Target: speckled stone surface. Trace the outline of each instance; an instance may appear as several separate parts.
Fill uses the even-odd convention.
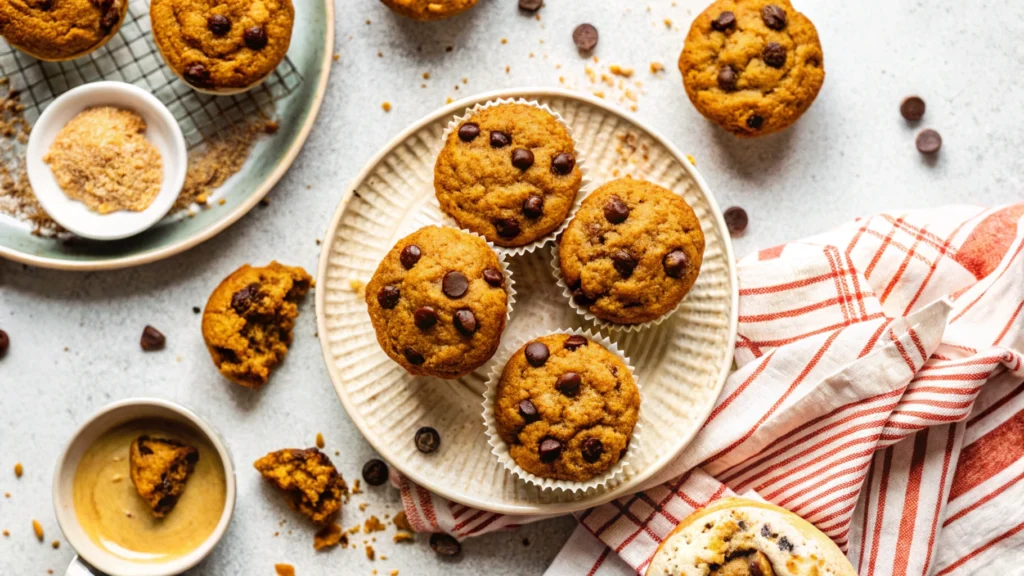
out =
[[[306,148],[264,207],[257,209],[216,238],[175,258],[129,271],[80,274],[45,271],[0,261],[0,327],[11,335],[11,350],[0,363],[0,494],[0,528],[12,533],[0,539],[0,574],[62,574],[73,553],[65,541],[57,551],[49,543],[60,536],[49,499],[54,462],[73,431],[87,416],[110,401],[133,396],[158,396],[191,405],[225,435],[238,466],[238,509],[226,539],[193,575],[272,574],[274,562],[292,562],[300,574],[389,574],[439,576],[542,573],[574,527],[568,517],[466,541],[460,559],[438,560],[422,535],[414,544],[392,545],[389,532],[378,535],[373,563],[358,549],[314,553],[311,530],[259,477],[250,464],[271,449],[312,446],[317,432],[324,433],[328,453],[349,481],[374,454],[347,417],[330,384],[315,334],[312,296],[304,302],[291,351],[268,385],[256,393],[225,381],[211,364],[200,334],[199,308],[219,281],[242,263],[277,260],[315,270],[322,236],[345,186],[381,146],[412,122],[453,98],[493,89],[541,85],[600,91],[615,102],[624,91],[600,82],[610,63],[636,69],[628,85],[638,96],[638,115],[693,156],[723,208],[738,203],[750,212],[750,228],[735,244],[739,256],[885,209],[916,208],[959,202],[993,205],[1022,199],[1024,79],[1009,73],[978,75],[978,70],[1014,70],[1024,58],[1024,3],[994,0],[983,10],[953,9],[920,1],[894,3],[878,0],[836,5],[824,0],[794,0],[819,29],[829,74],[816,102],[793,128],[772,136],[742,142],[711,125],[691,107],[674,66],[691,20],[707,3],[688,0],[550,2],[536,18],[520,14],[513,1],[489,1],[454,19],[425,25],[396,16],[378,2],[338,1],[337,53],[328,98]],[[394,488],[370,488],[344,508],[346,528],[372,514],[394,513],[401,507]],[[572,28],[586,20],[600,28],[599,63],[579,57],[571,40]],[[945,143],[937,159],[924,159],[914,148],[914,134],[925,126],[939,130]],[[917,127],[908,126],[897,111],[902,98],[915,92],[927,100],[928,112]],[[166,350],[143,354],[137,341],[147,323],[167,334]],[[35,541],[31,519],[39,519],[47,532],[45,544]],[[649,74],[651,61],[664,63],[666,72]],[[22,461],[25,475],[16,480],[12,466]],[[589,81],[584,67],[593,67],[597,83]],[[380,109],[385,100],[394,106],[389,114]]]

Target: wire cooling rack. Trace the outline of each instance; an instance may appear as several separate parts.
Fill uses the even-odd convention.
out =
[[[68,90],[84,84],[101,80],[114,80],[134,84],[151,92],[165,104],[180,124],[189,148],[199,146],[217,133],[233,127],[256,115],[273,117],[276,103],[293,93],[303,81],[303,77],[287,57],[263,84],[247,92],[229,96],[215,96],[197,92],[182,81],[167,67],[152,37],[149,13],[149,0],[131,0],[128,15],[117,35],[104,46],[88,55],[71,61],[57,63],[40,61],[19,51],[0,38],[0,76],[9,79],[9,89],[20,93],[20,102],[25,106],[24,115],[29,124],[34,123],[46,105]]]

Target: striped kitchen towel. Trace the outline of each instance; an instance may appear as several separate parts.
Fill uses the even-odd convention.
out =
[[[993,210],[961,206],[873,216],[822,235],[762,251],[740,261],[738,268],[740,295],[737,364],[706,424],[689,447],[641,492],[578,514],[579,526],[547,573],[555,576],[643,574],[660,541],[683,518],[716,498],[737,493],[763,498],[805,517],[839,544],[862,576],[915,575],[1020,574],[1024,544],[1024,359],[1024,209],[1024,203]],[[541,519],[497,515],[455,504],[397,477],[407,516],[417,530],[449,532],[461,538]]]

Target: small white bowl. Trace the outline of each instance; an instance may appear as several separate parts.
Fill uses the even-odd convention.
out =
[[[165,216],[175,202],[184,184],[187,168],[187,150],[181,128],[168,109],[155,96],[136,86],[122,82],[102,81],[81,86],[65,93],[50,104],[33,126],[27,149],[27,171],[34,193],[47,214],[63,227],[77,235],[96,240],[117,240],[138,234],[152,226]],[[60,188],[50,167],[42,161],[60,130],[83,110],[98,106],[110,106],[131,110],[141,115],[147,125],[146,137],[160,152],[163,164],[163,178],[161,190],[150,206],[142,212],[124,211],[102,214],[89,210],[83,203],[70,199]]]

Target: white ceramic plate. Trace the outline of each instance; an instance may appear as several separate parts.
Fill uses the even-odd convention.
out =
[[[338,207],[325,237],[318,270],[316,304],[319,335],[331,380],[350,417],[381,456],[416,483],[456,502],[494,512],[513,514],[554,514],[583,510],[637,490],[690,442],[711,411],[731,366],[737,319],[737,288],[731,244],[721,213],[701,176],[676,147],[626,113],[598,99],[557,89],[521,89],[480,95],[452,104],[424,118],[392,140],[357,176]],[[481,403],[488,365],[468,377],[453,381],[410,376],[379,349],[363,298],[362,287],[370,279],[381,259],[400,237],[439,218],[433,191],[433,168],[444,128],[453,116],[478,103],[497,98],[522,98],[548,105],[571,124],[595,186],[624,175],[647,179],[679,193],[692,205],[703,226],[707,244],[701,276],[677,313],[658,326],[638,333],[604,332],[629,355],[643,388],[643,438],[629,470],[604,489],[580,495],[539,490],[511,476],[492,453],[483,429]],[[546,248],[510,261],[518,299],[504,339],[545,329],[593,327],[573,311],[557,289]],[[417,452],[412,438],[420,426],[434,426],[442,436],[439,451],[426,455]]]

